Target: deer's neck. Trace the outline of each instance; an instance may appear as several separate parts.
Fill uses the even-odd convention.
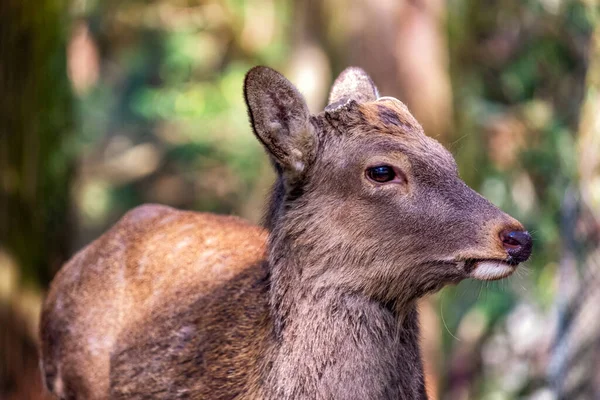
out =
[[[295,258],[289,254],[278,265],[272,265],[271,306],[275,332],[275,339],[267,381],[271,398],[286,399],[326,398],[397,399],[426,399],[419,345],[419,334],[416,308],[414,304],[405,310],[393,310],[365,296],[345,293],[334,287],[321,286],[317,288],[304,280],[299,265],[291,265]]]

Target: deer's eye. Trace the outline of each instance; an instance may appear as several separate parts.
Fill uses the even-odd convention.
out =
[[[392,181],[396,178],[396,174],[393,168],[389,166],[384,165],[380,166],[377,166],[366,169],[366,176],[371,180],[378,183],[384,183]]]

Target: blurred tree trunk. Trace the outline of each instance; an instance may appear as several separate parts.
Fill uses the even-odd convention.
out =
[[[448,61],[448,49],[446,29],[446,9],[445,2],[441,0],[416,0],[398,1],[388,0],[373,2],[365,0],[352,0],[350,8],[347,5],[350,31],[347,38],[348,62],[362,67],[367,70],[381,90],[381,94],[395,96],[405,103],[423,127],[427,135],[434,137],[445,143],[452,126],[452,97]]]
[[[18,279],[7,279],[15,275],[35,286],[45,286],[67,255],[69,192],[71,158],[66,147],[71,131],[71,95],[66,70],[66,51],[68,4],[65,0],[0,0],[0,284],[0,348],[0,399],[48,399],[42,388],[41,376],[38,367],[35,335],[39,297],[26,296],[10,284],[21,285]],[[34,310],[29,316],[27,308]]]
[[[599,20],[600,14],[594,1],[590,1],[590,11],[595,14],[595,28],[590,43],[590,50],[584,100],[582,105],[577,143],[578,159],[579,187],[568,191],[563,204],[563,238],[564,248],[559,273],[558,307],[559,320],[551,362],[549,368],[549,380],[553,385],[558,399],[591,399],[600,397],[600,323],[600,239],[600,25]]]
[[[71,159],[66,147],[72,124],[70,89],[66,71],[66,51],[68,4],[66,0],[1,0],[0,6],[0,252],[6,252],[15,259],[21,271],[22,278],[33,283],[46,285],[67,254],[69,190]]]
[[[327,40],[325,30],[326,22],[323,2],[319,0],[306,0],[294,2],[294,22],[292,32],[292,53],[287,67],[290,78],[297,83],[298,88],[303,94],[311,111],[318,113],[325,107],[331,80],[331,71],[330,62],[325,47]]]

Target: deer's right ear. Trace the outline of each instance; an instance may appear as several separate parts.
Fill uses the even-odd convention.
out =
[[[247,104],[252,126],[255,134],[273,158],[282,168],[286,173],[301,174],[308,163],[312,160],[315,149],[315,137],[309,120],[310,114],[305,100],[295,87],[282,75],[274,70],[267,67],[259,66],[252,69],[247,73],[244,88],[245,99]]]

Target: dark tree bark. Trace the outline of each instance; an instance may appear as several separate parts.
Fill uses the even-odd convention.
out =
[[[67,146],[72,127],[70,90],[66,69],[66,50],[68,10],[66,0],[1,0],[0,6],[0,251],[8,253],[17,263],[24,279],[45,286],[67,255],[69,192],[72,158]]]
[[[72,128],[70,88],[66,70],[66,50],[68,9],[66,0],[1,0],[0,5],[0,271],[10,270],[29,285],[45,287],[66,256],[70,225],[67,218],[69,207],[69,185],[71,174],[72,156],[67,147]],[[0,343],[0,398],[40,400],[49,398],[42,388],[34,332],[37,321],[26,314],[20,300],[12,298],[17,292],[0,293]]]

